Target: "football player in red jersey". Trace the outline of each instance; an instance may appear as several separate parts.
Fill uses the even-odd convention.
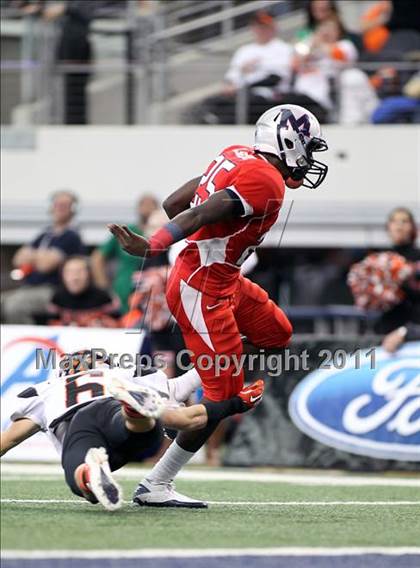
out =
[[[170,275],[167,287],[167,300],[172,313],[182,331],[186,346],[193,353],[191,357],[201,377],[205,400],[222,401],[237,394],[243,387],[243,371],[237,373],[234,361],[239,361],[242,353],[241,335],[245,335],[249,342],[260,348],[283,348],[291,339],[292,327],[283,311],[270,299],[265,291],[240,274],[240,266],[262,241],[265,235],[276,221],[284,198],[285,185],[294,188],[301,186],[317,188],[327,175],[327,166],[313,158],[313,152],[327,150],[317,119],[303,107],[282,104],[267,111],[257,120],[254,147],[232,146],[227,148],[212,162],[203,176],[190,181],[165,200],[164,207],[171,221],[148,240],[133,233],[126,227],[113,224],[109,227],[125,250],[135,256],[157,255],[175,242],[185,239],[186,245],[179,255]],[[133,500],[141,505],[172,506],[173,479],[180,469],[204,443],[217,426],[217,422],[207,424],[206,428],[197,432],[182,432],[138,488]],[[232,362],[215,372],[215,365],[200,365],[199,357],[204,354],[212,361],[227,355]],[[200,506],[200,500],[194,505],[190,500],[184,506]]]

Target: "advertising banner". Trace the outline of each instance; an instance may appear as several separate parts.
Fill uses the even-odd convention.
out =
[[[264,378],[266,387],[262,403],[254,411],[232,421],[229,432],[230,440],[224,454],[224,464],[231,466],[276,466],[347,469],[353,471],[420,470],[420,342],[410,342],[393,354],[387,354],[368,338],[361,337],[356,339],[296,339],[279,360],[274,355],[265,359],[266,368],[248,373],[248,380]]]
[[[28,326],[22,325],[1,325],[1,430],[7,427],[17,394],[29,386],[45,381],[57,372],[61,354],[66,354],[82,349],[102,349],[109,355],[115,355],[114,362],[118,363],[122,354],[127,354],[135,361],[141,347],[144,337],[142,333],[118,329]],[[45,435],[38,433],[8,453],[3,459],[30,461],[49,461],[58,459],[56,452]]]
[[[343,368],[319,370],[309,374],[295,389],[289,401],[289,413],[296,426],[310,437],[335,448],[370,457],[395,460],[420,461],[420,342],[414,342],[406,345],[395,354],[390,355],[381,349],[377,349],[374,365],[370,357],[365,356],[368,351],[359,354],[359,362],[352,356]]]

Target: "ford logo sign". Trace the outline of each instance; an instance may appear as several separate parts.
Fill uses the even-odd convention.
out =
[[[307,435],[327,445],[353,453],[377,458],[412,461],[420,461],[420,341],[407,344],[395,354],[391,355],[377,347],[374,365],[361,351],[362,357],[359,365],[355,365],[355,358],[350,358],[343,369],[319,370],[311,373],[300,382],[291,395],[289,402],[289,413],[296,426]]]

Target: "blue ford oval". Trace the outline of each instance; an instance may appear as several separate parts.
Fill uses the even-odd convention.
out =
[[[366,358],[363,351],[359,368],[351,357],[343,369],[319,370],[311,373],[300,382],[291,395],[289,402],[289,413],[296,426],[307,435],[329,446],[357,454],[379,458],[412,461],[420,461],[420,342],[408,343],[395,354],[390,355],[378,347],[376,351],[375,363],[371,369],[371,360]]]

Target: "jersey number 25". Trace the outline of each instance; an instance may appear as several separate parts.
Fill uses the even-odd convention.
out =
[[[215,192],[218,174],[222,171],[231,171],[237,165],[226,158],[222,154],[213,161],[208,170],[202,177],[200,181],[199,187],[191,203],[191,207],[195,207],[199,205]]]

